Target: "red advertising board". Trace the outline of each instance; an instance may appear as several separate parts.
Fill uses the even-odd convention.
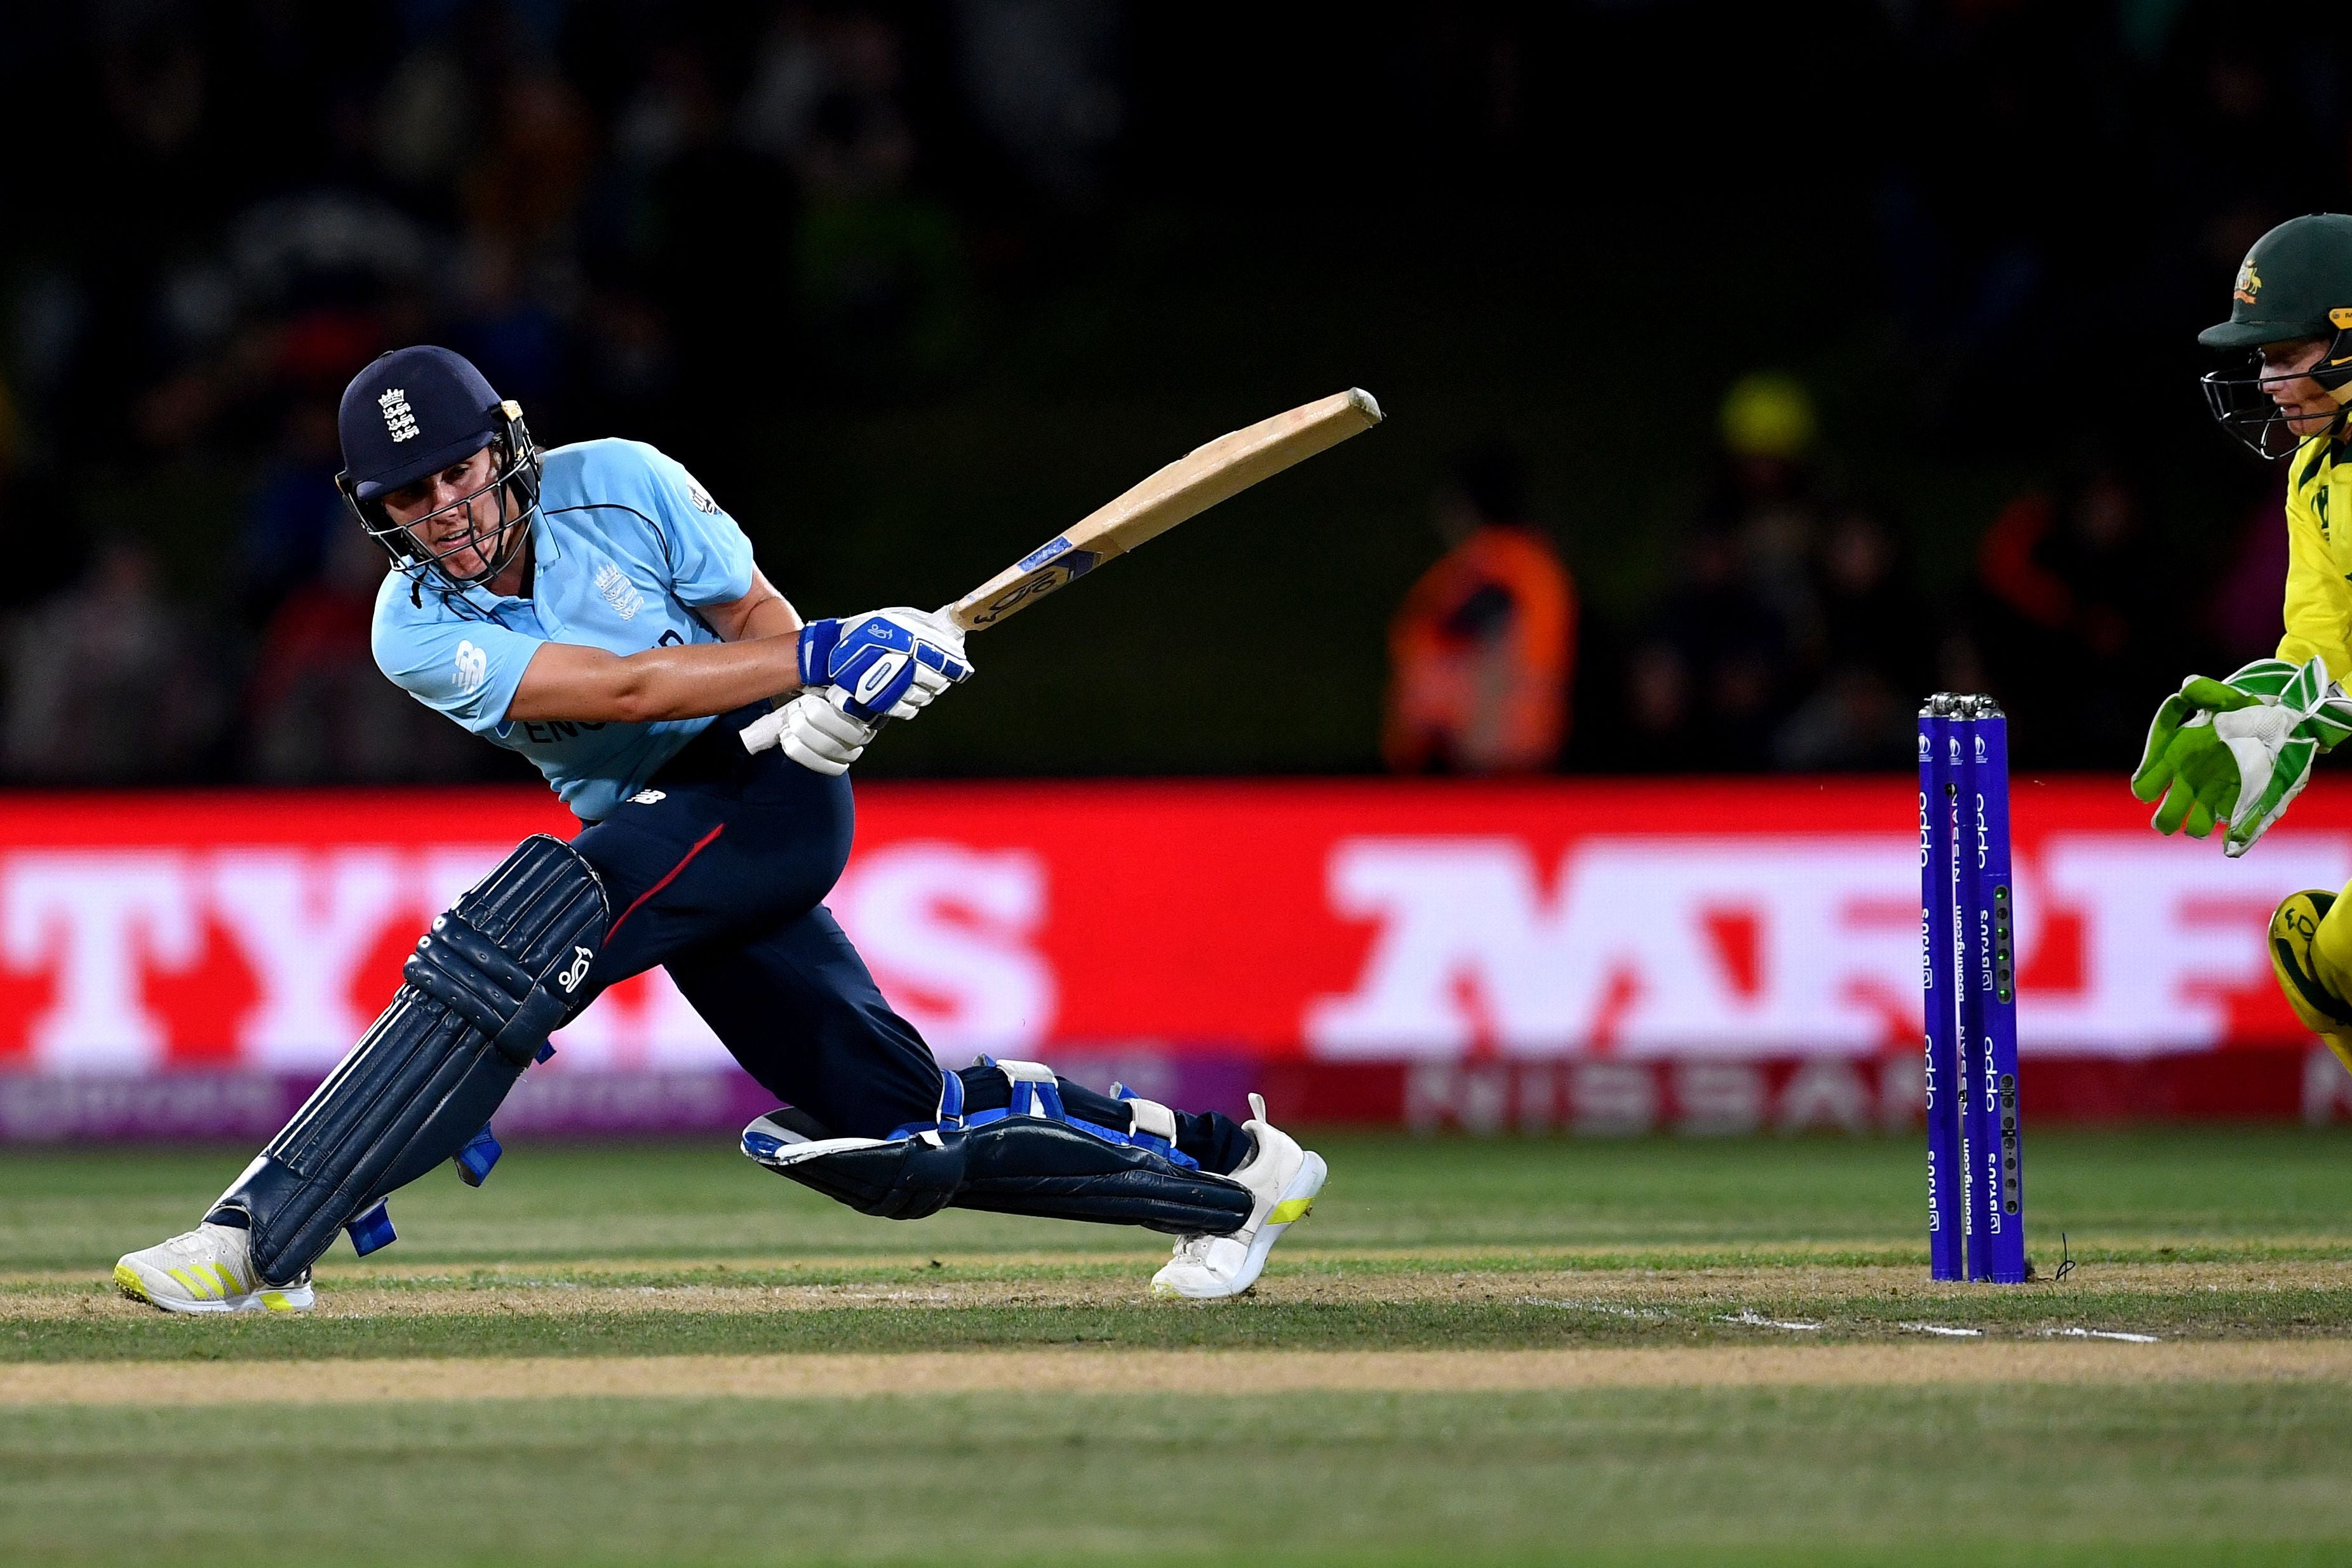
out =
[[[857,852],[831,903],[895,1002],[946,1055],[1212,1057],[1290,1071],[1594,1062],[1771,1061],[1777,1084],[1798,1060],[1895,1061],[1917,1050],[1919,949],[1916,794],[1907,779],[1720,781],[1029,783],[871,785],[860,790]],[[573,827],[551,800],[530,790],[12,796],[0,810],[0,1075],[142,1074],[189,1067],[315,1075],[334,1061],[383,1004],[422,925],[528,832]],[[2262,939],[2266,914],[2285,892],[2352,878],[2352,789],[2322,779],[2247,858],[2155,835],[2118,779],[2015,778],[2023,1049],[2029,1058],[2130,1060],[2309,1043],[2272,988]],[[559,1037],[566,1072],[685,1072],[725,1064],[724,1052],[658,974],[620,986]]]
[[[1916,801],[1905,780],[1728,782],[1020,784],[872,786],[861,790],[857,852],[832,903],[896,1002],[950,1051],[1135,1041],[1253,1056],[1351,1060],[1882,1052],[1907,1049],[1917,1033]],[[331,1061],[388,996],[399,961],[429,915],[527,832],[572,826],[553,804],[529,791],[446,791],[12,798],[0,812],[0,1065],[37,1070],[227,1062],[294,1068]],[[2284,893],[2352,877],[2352,789],[2316,784],[2249,857],[2229,862],[2214,845],[2158,839],[2116,781],[2019,778],[2014,788],[2026,1049],[2126,1056],[2301,1039],[2268,979],[2263,921]],[[574,1052],[639,1066],[694,1057],[708,1038],[664,985],[624,986],[570,1030]]]

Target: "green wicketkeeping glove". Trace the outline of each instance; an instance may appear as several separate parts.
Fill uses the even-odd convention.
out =
[[[2315,756],[2352,735],[2352,701],[2327,680],[2323,662],[2316,658],[2299,667],[2276,660],[2259,661],[2238,671],[2225,683],[2193,675],[2158,711],[2131,788],[2143,801],[2160,802],[2151,825],[2167,835],[2185,827],[2191,837],[2203,838],[2220,822],[2226,822],[2225,855],[2239,857],[2274,822],[2305,785]]]

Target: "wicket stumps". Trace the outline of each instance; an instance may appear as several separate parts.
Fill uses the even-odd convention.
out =
[[[1991,697],[1937,694],[1919,711],[1919,811],[1930,1258],[1932,1278],[2017,1283],[2028,1278],[2024,1249],[2006,718]]]

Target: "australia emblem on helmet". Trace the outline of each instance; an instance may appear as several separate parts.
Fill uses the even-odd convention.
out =
[[[2257,271],[2254,257],[2250,255],[2242,265],[2236,277],[2232,298],[2249,304],[2258,303],[2257,297],[2262,287],[2262,280]]]

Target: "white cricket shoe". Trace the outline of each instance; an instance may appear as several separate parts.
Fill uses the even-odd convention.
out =
[[[1251,1189],[1255,1199],[1248,1222],[1231,1235],[1194,1234],[1176,1243],[1173,1259],[1155,1274],[1150,1286],[1154,1296],[1209,1299],[1234,1296],[1249,1289],[1258,1279],[1272,1246],[1286,1228],[1307,1214],[1328,1173],[1324,1159],[1265,1121],[1265,1106],[1260,1094],[1248,1095],[1254,1116],[1244,1124],[1253,1141],[1253,1152],[1231,1176]]]
[[[309,1270],[289,1285],[273,1288],[261,1282],[249,1262],[249,1233],[243,1229],[207,1222],[148,1249],[124,1255],[114,1268],[113,1281],[124,1295],[170,1312],[190,1313],[258,1312],[287,1312],[310,1310],[315,1299]]]

